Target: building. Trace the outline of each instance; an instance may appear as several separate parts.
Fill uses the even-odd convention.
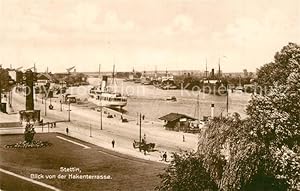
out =
[[[15,70],[10,69],[9,68],[8,73],[12,80],[17,81],[17,71]]]
[[[37,85],[40,86],[48,84],[46,83],[51,83],[53,80],[52,76],[51,76],[47,73],[41,73],[37,75]]]
[[[165,129],[169,130],[178,131],[183,131],[188,132],[190,129],[190,122],[196,120],[195,118],[188,116],[184,114],[174,113],[170,113],[166,115],[159,118],[160,120],[164,120],[165,124],[164,125]]]

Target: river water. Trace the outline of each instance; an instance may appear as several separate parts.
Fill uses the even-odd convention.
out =
[[[149,120],[159,121],[158,118],[172,112],[185,114],[193,117],[202,119],[205,116],[211,116],[211,104],[215,104],[214,114],[215,116],[224,115],[226,114],[226,96],[220,96],[202,93],[202,92],[186,90],[162,90],[151,85],[147,85],[136,84],[132,82],[125,82],[120,79],[116,79],[114,89],[124,95],[128,96],[128,101],[127,106],[123,108],[125,113],[133,117],[137,116],[137,113],[141,113]],[[241,93],[229,93],[229,113],[238,112],[244,118],[246,106],[252,94]],[[88,89],[94,85],[98,85],[100,81],[98,78],[89,78],[88,81],[91,85],[92,86],[79,87],[73,87],[69,90],[83,99],[88,97]],[[174,102],[165,100],[174,95],[178,100]],[[197,107],[197,100],[199,100],[199,107]]]

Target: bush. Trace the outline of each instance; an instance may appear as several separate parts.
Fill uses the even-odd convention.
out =
[[[163,191],[188,191],[199,190],[213,191],[217,190],[217,186],[214,181],[212,181],[208,173],[204,167],[203,162],[203,156],[196,153],[190,152],[179,153],[181,154],[174,153],[173,158],[170,165],[166,169],[164,173],[159,175],[162,180],[162,184],[155,189]]]
[[[33,127],[33,125],[28,123],[29,124],[26,124],[24,135],[24,138],[27,143],[32,143],[33,139],[34,139],[35,131]]]

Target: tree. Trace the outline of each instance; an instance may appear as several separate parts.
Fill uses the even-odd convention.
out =
[[[209,175],[203,165],[203,156],[196,153],[190,152],[184,152],[179,154],[173,153],[173,159],[171,163],[164,173],[159,176],[162,178],[162,184],[155,189],[165,191],[174,191],[179,190],[183,191],[200,190],[214,191],[217,190],[217,185],[211,180]]]
[[[10,91],[13,85],[12,80],[8,73],[8,70],[6,70],[0,67],[0,104],[2,100],[2,94],[3,90],[4,92],[6,91]]]
[[[277,73],[273,71],[271,76],[268,76],[273,79],[273,86],[269,91],[267,95],[259,95],[253,96],[247,108],[247,112],[253,123],[261,125],[252,130],[257,134],[257,136],[268,141],[279,146],[286,146],[290,149],[294,149],[300,146],[300,46],[292,43],[286,46],[279,52],[275,56],[274,69]],[[278,71],[281,67],[282,71]],[[267,85],[262,83],[263,85]]]
[[[259,140],[251,131],[252,123],[250,123],[249,119],[241,120],[238,114],[233,114],[235,115],[224,118],[217,118],[210,122],[205,132],[199,145],[199,151],[205,156],[203,160],[206,168],[210,172],[210,176],[216,181],[220,190],[245,190],[243,191],[260,190],[270,191],[275,190],[286,190],[288,186],[286,182],[276,176],[277,168],[273,166],[275,161],[273,155],[268,146]]]
[[[35,132],[33,125],[34,124],[27,123],[25,128],[24,137],[24,138],[26,142],[27,143],[31,144],[32,143],[34,138]]]
[[[248,117],[241,120],[238,114],[234,114],[225,118],[215,118],[207,125],[207,129],[202,133],[199,140],[198,159],[201,163],[202,167],[202,173],[206,172],[210,176],[205,180],[215,183],[219,190],[229,191],[242,190],[246,191],[257,190],[275,191],[296,190],[300,190],[300,46],[290,43],[279,52],[276,53],[274,61],[262,67],[258,76],[259,85],[268,86],[268,91],[260,95],[253,95],[246,109]],[[178,166],[175,173],[170,173],[168,180],[172,180],[182,176],[191,178],[189,180],[183,179],[186,182],[199,181],[193,171],[182,171]],[[166,181],[162,184],[172,184],[172,181]],[[179,185],[182,182],[174,182]],[[204,190],[200,188],[197,190]],[[180,164],[186,164],[182,162]]]
[[[262,87],[269,87],[273,86],[275,81],[278,85],[283,85],[288,77],[290,73],[294,72],[294,70],[300,67],[299,65],[300,61],[300,46],[294,43],[289,43],[289,44],[283,47],[281,51],[276,53],[274,57],[274,61],[267,64],[266,64],[260,68],[257,74],[257,80],[258,84]]]
[[[273,85],[266,95],[257,95],[252,97],[247,108],[247,115],[248,113],[250,123],[255,125],[250,126],[253,134],[266,148],[271,154],[269,160],[273,162],[273,169],[277,176],[288,183],[290,188],[300,188],[300,104],[300,48],[298,45],[290,43],[289,45],[284,47],[280,52],[276,53],[275,57],[274,66],[276,66],[270,77],[274,80]],[[278,70],[282,67],[282,71]],[[275,74],[277,72],[281,75]]]
[[[81,73],[78,73],[74,74],[70,74],[67,76],[66,76],[63,78],[66,83],[70,85],[77,84],[79,85],[80,83],[85,82],[86,82],[87,78],[87,76],[85,74]]]

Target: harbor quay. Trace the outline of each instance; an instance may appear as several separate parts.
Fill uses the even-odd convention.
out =
[[[128,116],[117,111],[106,108],[104,109],[102,121],[103,129],[100,129],[100,112],[87,107],[83,107],[80,105],[71,105],[70,108],[71,118],[70,122],[67,121],[69,112],[67,104],[63,104],[63,110],[60,112],[60,104],[57,100],[53,99],[52,102],[54,109],[50,110],[47,108],[46,117],[44,111],[45,107],[44,100],[42,104],[42,98],[37,98],[35,101],[35,107],[41,110],[41,116],[44,124],[55,122],[57,122],[55,128],[50,128],[50,132],[58,132],[66,134],[66,128],[70,129],[68,135],[100,146],[118,152],[149,160],[161,161],[161,153],[164,152],[172,153],[181,150],[195,150],[197,147],[198,135],[180,132],[166,131],[163,127],[163,123],[146,119],[142,123],[142,135],[147,137],[147,141],[156,143],[156,151],[148,153],[145,155],[132,147],[133,140],[139,140],[139,126],[135,117]],[[18,93],[14,93],[13,98],[13,106],[15,110],[22,108],[24,103],[24,96]],[[122,123],[121,116],[128,119],[128,123]],[[115,139],[116,145],[113,149],[110,142]],[[48,132],[47,125],[44,125],[43,130],[44,133]],[[182,135],[185,135],[186,142],[182,142]],[[107,118],[108,114],[114,115],[114,118]],[[42,127],[35,127],[40,132],[42,131]],[[173,139],[169,141],[169,137],[173,137]],[[15,130],[21,132],[23,130]]]

